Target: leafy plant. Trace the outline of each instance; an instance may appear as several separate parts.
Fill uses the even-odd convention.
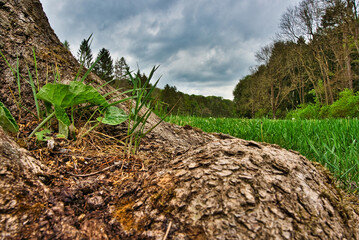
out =
[[[339,99],[333,103],[330,107],[329,111],[330,115],[331,116],[335,118],[340,118],[351,117],[349,118],[359,117],[359,92],[356,94],[353,93],[353,90],[345,89],[344,91],[340,92],[339,97]]]
[[[95,110],[105,115],[105,118],[100,118],[102,123],[109,124],[120,124],[126,120],[124,112],[113,105],[129,100],[130,98],[125,98],[110,104],[107,101],[94,87],[84,84],[83,82],[71,81],[70,84],[53,83],[49,83],[42,87],[37,95],[38,98],[53,106],[54,112],[50,115],[50,118],[55,115],[59,123],[59,133],[68,136],[68,127],[72,124],[66,110],[67,109],[85,103],[99,107]],[[43,123],[49,121],[47,117],[43,122]],[[37,129],[29,136],[31,137]]]
[[[151,104],[153,100],[151,96],[157,85],[159,79],[151,86],[150,81],[158,67],[153,67],[148,78],[143,78],[139,72],[134,75],[127,70],[134,89],[123,92],[108,100],[106,98],[120,89],[118,89],[103,95],[98,91],[109,82],[98,88],[85,84],[84,81],[96,65],[100,60],[102,56],[98,57],[81,78],[80,77],[83,67],[83,62],[73,81],[68,84],[59,83],[60,79],[60,75],[57,66],[54,72],[54,83],[48,83],[40,88],[39,83],[35,50],[33,49],[35,72],[34,78],[27,65],[28,80],[21,76],[19,68],[19,61],[17,61],[16,69],[12,68],[1,51],[0,53],[15,76],[18,85],[19,97],[19,103],[21,99],[21,90],[20,79],[23,78],[30,84],[33,94],[38,118],[41,119],[39,100],[43,101],[45,106],[47,115],[32,132],[29,137],[36,135],[39,141],[48,141],[50,131],[47,127],[40,131],[48,121],[54,117],[58,120],[58,126],[59,134],[68,137],[70,126],[75,126],[74,119],[74,113],[77,111],[84,111],[89,110],[93,113],[88,117],[83,130],[90,123],[93,125],[84,133],[79,137],[80,139],[90,132],[100,124],[117,125],[122,123],[128,120],[128,128],[126,140],[126,147],[128,154],[137,152],[141,139],[163,121],[163,118],[156,124],[149,128],[145,128],[146,123],[152,111]],[[0,108],[1,113],[1,124],[12,131],[17,131],[18,128],[15,121],[5,107]],[[130,100],[128,115],[121,109],[114,105]],[[131,93],[129,97],[124,97],[120,95]],[[121,100],[112,100],[116,98]],[[68,116],[71,112],[71,117]]]
[[[319,113],[321,108],[320,108],[319,104],[309,104],[307,105],[300,105],[298,109],[290,111],[287,115],[286,118],[289,119],[314,119],[319,118]]]
[[[102,123],[109,125],[118,125],[127,120],[128,116],[126,114],[123,110],[113,106],[109,106],[111,107],[106,108],[106,110],[103,117],[98,117],[97,120]]]
[[[36,136],[38,141],[47,141],[51,139],[51,137],[49,136],[51,133],[52,132],[48,129],[45,129],[41,131],[35,133]]]
[[[132,73],[128,71],[129,78],[133,86],[132,94],[136,100],[134,102],[130,102],[129,106],[129,110],[128,119],[129,119],[127,137],[126,141],[127,151],[128,155],[129,153],[136,154],[138,147],[140,143],[141,139],[154,129],[163,119],[149,129],[145,131],[145,127],[147,120],[152,113],[151,102],[153,100],[151,96],[158,83],[160,79],[158,79],[152,86],[149,81],[152,79],[153,75],[158,68],[158,66],[154,66],[151,71],[149,76],[147,77],[143,83],[140,73],[132,75]]]
[[[5,131],[16,133],[19,129],[19,128],[15,120],[8,109],[6,108],[2,102],[0,102],[0,126],[2,126]]]
[[[82,137],[101,123],[113,125],[119,124],[127,120],[127,117],[122,110],[114,106],[115,105],[133,98],[131,97],[127,97],[111,103],[108,103],[105,97],[112,93],[109,93],[103,96],[99,93],[97,89],[92,86],[84,84],[84,81],[101,58],[101,54],[85,73],[78,82],[77,80],[80,78],[80,74],[83,68],[84,63],[82,61],[80,68],[75,77],[75,79],[68,84],[56,83],[48,83],[40,89],[36,95],[36,99],[43,100],[47,109],[51,112],[51,106],[53,106],[52,113],[47,116],[33,131],[28,137],[31,137],[47,122],[55,115],[59,124],[59,133],[68,138],[69,125],[74,124],[73,111],[74,113],[74,107],[83,104],[88,104],[91,106],[96,106],[94,112],[86,124],[90,121],[97,111],[102,117],[97,118],[98,122],[85,133],[80,137]],[[67,113],[67,109],[71,108],[72,123]],[[55,74],[55,80],[57,75],[60,74]],[[90,41],[91,35],[90,38],[86,41]],[[126,92],[120,94],[125,94]]]

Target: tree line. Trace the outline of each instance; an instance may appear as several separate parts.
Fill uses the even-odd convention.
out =
[[[177,90],[175,86],[170,86],[166,84],[163,89],[159,89],[155,94],[157,97],[159,105],[154,106],[160,114],[171,112],[172,114],[179,115],[186,115],[204,117],[236,117],[236,110],[235,105],[233,101],[216,96],[207,96],[207,97],[200,95],[189,95]]]
[[[157,114],[164,115],[168,113],[182,115],[187,115],[207,117],[232,117],[236,116],[236,109],[233,101],[214,96],[207,97],[199,95],[191,95],[183,93],[177,90],[175,86],[169,86],[168,84],[162,89],[156,88],[153,94],[152,100],[150,103]],[[124,91],[132,89],[132,84],[128,76],[131,71],[124,57],[116,59],[114,63],[109,50],[105,48],[102,48],[97,55],[98,60],[94,66],[93,72],[104,80],[110,83],[114,88],[123,90]],[[91,48],[91,36],[87,39],[83,39],[77,53],[77,59],[84,67],[89,68],[95,62]],[[143,80],[140,82],[145,82],[147,78],[146,74],[140,72],[138,69],[136,74]],[[64,45],[68,50],[70,46],[68,41],[64,41]]]
[[[292,110],[315,104],[320,107],[332,105],[342,97],[341,92],[346,91],[346,95],[351,92],[353,96],[359,89],[359,23],[357,9],[357,3],[353,0],[304,0],[296,6],[288,8],[281,18],[280,25],[281,32],[275,41],[259,50],[256,55],[258,66],[254,67],[249,75],[240,80],[233,91],[234,100],[238,114],[243,117],[259,117],[268,116],[274,118],[283,117]]]

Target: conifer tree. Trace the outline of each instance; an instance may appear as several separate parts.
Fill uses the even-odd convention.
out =
[[[113,65],[113,61],[110,55],[110,53],[108,49],[102,48],[99,52],[97,58],[101,58],[100,59],[96,64],[94,67],[94,72],[105,81],[112,81],[114,76],[113,75],[113,69],[114,71]]]
[[[128,66],[124,57],[120,57],[122,58],[116,60],[114,66],[114,76],[115,82],[114,80],[113,86],[116,88],[121,88],[126,89],[126,90],[131,88],[131,82],[127,74],[128,69],[129,71],[129,66]]]
[[[129,68],[124,57],[120,57],[122,58],[116,60],[114,66],[114,78],[120,80],[127,78],[127,69]]]
[[[70,45],[68,41],[66,39],[63,43],[64,47],[68,50],[70,50]]]
[[[82,64],[87,68],[89,68],[92,64],[93,57],[92,55],[92,51],[90,47],[91,43],[91,39],[92,35],[87,39],[85,39],[82,41],[77,54],[78,54],[78,59],[81,64]]]

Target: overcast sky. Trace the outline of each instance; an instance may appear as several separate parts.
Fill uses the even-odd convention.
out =
[[[95,58],[99,49],[104,48],[109,50],[113,59],[124,57],[132,70],[137,70],[137,65],[143,73],[148,73],[154,65],[160,65],[156,77],[162,76],[159,84],[160,88],[167,84],[176,86],[178,90],[190,94],[210,95],[221,96],[228,99],[233,99],[232,92],[239,79],[250,73],[249,68],[256,65],[254,54],[259,49],[272,41],[279,30],[278,26],[281,16],[288,6],[298,5],[299,0],[60,0],[41,0],[43,6],[51,25],[62,42],[69,41],[72,53],[76,56],[81,41],[93,34],[92,51]]]

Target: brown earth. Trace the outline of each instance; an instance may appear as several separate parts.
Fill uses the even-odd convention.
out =
[[[21,126],[21,132],[16,136],[6,134],[0,127],[0,239],[302,239],[359,239],[359,202],[357,198],[335,187],[335,181],[324,167],[310,162],[295,152],[286,150],[274,145],[241,140],[221,134],[207,134],[190,126],[182,127],[162,122],[143,142],[139,154],[130,158],[125,158],[121,146],[117,146],[107,135],[115,136],[122,133],[122,127],[101,127],[79,143],[55,138],[55,147],[51,150],[44,144],[25,138],[38,122],[28,111],[18,109],[14,96],[18,96],[16,82],[4,61],[0,58],[0,99],[16,117]],[[60,70],[63,83],[72,80],[79,66],[75,59],[62,45],[51,28],[39,0],[0,0],[0,49],[14,67],[19,55],[22,75],[27,76],[25,61],[33,71],[32,48],[36,49],[40,86],[45,84],[47,71],[57,64]],[[22,88],[22,104],[34,111],[30,87],[23,81]],[[154,114],[149,120],[149,126],[159,120]],[[88,81],[101,83],[100,79],[93,75]],[[96,173],[90,176],[74,176],[89,173]]]

